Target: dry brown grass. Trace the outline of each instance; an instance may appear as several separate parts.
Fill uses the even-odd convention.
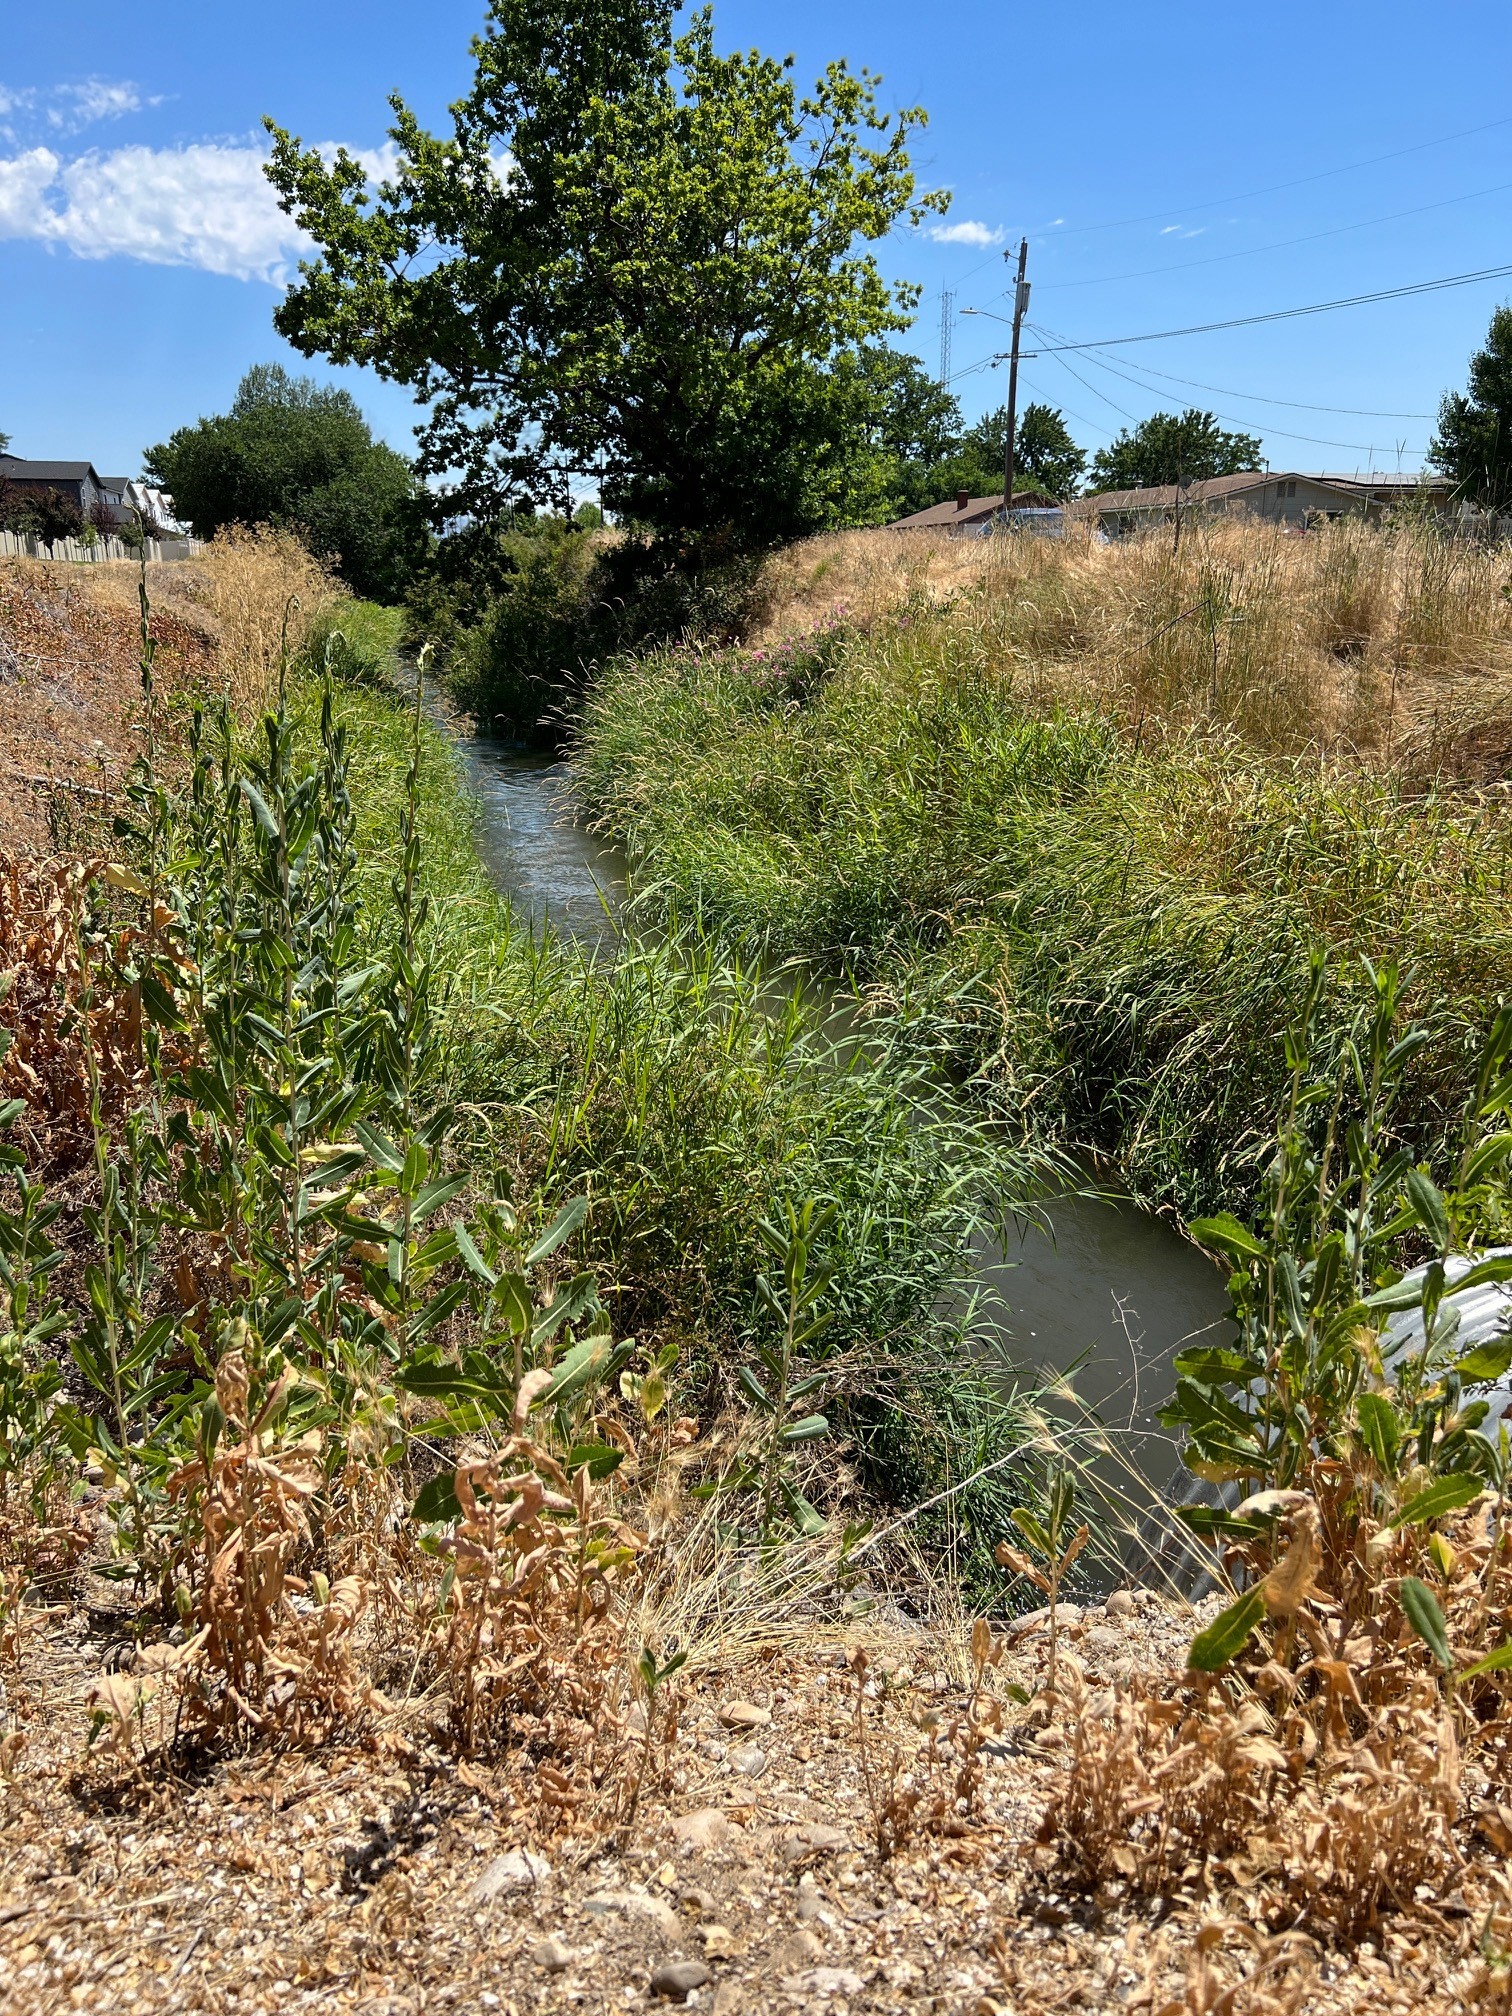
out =
[[[297,654],[317,616],[348,595],[332,572],[310,554],[293,534],[262,527],[252,530],[236,527],[219,534],[192,563],[204,581],[203,600],[217,627],[220,674],[235,703],[256,708],[276,681],[285,625],[289,652]]]
[[[911,607],[949,630],[949,653],[988,681],[1009,680],[1031,705],[1096,704],[1134,728],[1223,721],[1260,749],[1287,750],[1316,746],[1480,781],[1503,774],[1512,751],[1512,559],[1505,550],[1445,538],[1432,526],[1374,527],[1348,520],[1303,536],[1238,519],[1189,522],[1176,552],[1168,529],[1103,546],[1083,527],[1061,539],[969,540],[871,530],[812,540],[779,555],[768,569],[763,642],[800,632],[840,609],[864,625]]]

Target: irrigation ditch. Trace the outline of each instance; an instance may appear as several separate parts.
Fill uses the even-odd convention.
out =
[[[1162,1510],[1201,1488],[1181,1464],[1176,1436],[1157,1417],[1173,1383],[1172,1360],[1185,1345],[1223,1329],[1228,1307],[1224,1273],[1165,1219],[1121,1194],[1114,1172],[1086,1168],[1084,1184],[1041,1200],[1032,1214],[1003,1213],[992,1199],[972,1248],[962,1298],[970,1304],[970,1331],[975,1349],[1001,1362],[1005,1387],[1027,1378],[1047,1382],[1071,1421],[1101,1423],[1109,1438],[1106,1455],[1093,1459],[1091,1481],[1105,1496],[1109,1530],[1126,1533],[1120,1549],[1124,1571],[1191,1588],[1209,1565]],[[478,806],[477,849],[498,889],[536,926],[546,925],[600,959],[656,929],[637,920],[626,853],[594,833],[574,815],[571,766],[564,758],[469,733],[449,711],[437,706],[432,716],[456,746]],[[774,1002],[798,976],[837,1043],[867,1040],[856,1002],[833,978],[794,961],[771,969]],[[1094,1579],[1105,1580],[1119,1565],[1107,1560]]]

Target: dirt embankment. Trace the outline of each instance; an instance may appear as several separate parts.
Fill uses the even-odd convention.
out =
[[[142,643],[139,569],[127,562],[92,565],[15,561],[0,564],[0,851],[53,854],[78,852],[81,837],[112,804],[140,745]],[[156,564],[147,570],[156,687],[171,738],[179,696],[228,692],[243,711],[256,706],[274,676],[283,639],[296,651],[311,623],[343,592],[331,575],[288,534],[237,530],[219,536],[191,562]]]
[[[85,1749],[88,1692],[107,1649],[83,1616],[33,1626],[6,1678],[24,1744],[0,1806],[0,1992],[18,2016],[75,2008],[147,2012],[365,2012],[365,2016],[576,2010],[620,2016],[684,2006],[728,2016],[884,2016],[904,2008],[939,2016],[1048,2016],[1052,2010],[1141,2011],[1147,2016],[1286,2016],[1504,2008],[1482,1950],[1507,1886],[1471,1841],[1455,1896],[1387,1912],[1370,1937],[1341,1949],[1298,1918],[1285,1867],[1192,1866],[1154,1897],[1133,1884],[1076,1885],[1040,1839],[1063,1791],[1081,1717],[1106,1716],[1112,1687],[1179,1676],[1193,1620],[1184,1609],[1139,1590],[1063,1619],[1061,1709],[1050,1719],[1012,1704],[1046,1680],[1044,1617],[1012,1625],[992,1681],[999,1710],[975,1711],[962,1681],[963,1646],[881,1613],[859,1623],[871,1657],[859,1671],[848,1639],[823,1630],[694,1679],[683,1692],[665,1763],[629,1825],[552,1806],[553,1766],[518,1747],[497,1761],[462,1761],[411,1709],[358,1744],[218,1761],[181,1777],[132,1771]]]

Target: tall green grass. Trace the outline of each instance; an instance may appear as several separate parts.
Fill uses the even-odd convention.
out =
[[[774,693],[762,663],[746,653],[670,652],[608,669],[581,725],[577,772],[584,804],[628,845],[650,891],[691,903],[706,926],[751,951],[794,953],[857,971],[928,1053],[945,1058],[1018,1126],[1119,1157],[1137,1190],[1189,1213],[1251,1196],[1279,1090],[1283,1033],[1305,986],[1311,947],[1333,951],[1321,1041],[1341,1046],[1369,982],[1361,962],[1396,955],[1407,970],[1406,1005],[1437,1034],[1404,1092],[1403,1118],[1426,1150],[1459,1109],[1489,1000],[1512,989],[1512,822],[1499,805],[1445,793],[1412,794],[1396,776],[1305,755],[1262,756],[1225,729],[1131,736],[1104,715],[1041,710],[1025,683],[982,662],[977,625],[950,611],[914,611],[854,640],[828,677],[800,702]]]
[[[838,1042],[826,1033],[824,1009],[796,977],[785,986],[690,926],[599,960],[513,913],[482,867],[460,761],[440,729],[424,729],[419,796],[426,942],[447,986],[439,1005],[438,1092],[459,1106],[478,1168],[508,1170],[517,1195],[545,1220],[566,1197],[590,1197],[586,1257],[597,1269],[618,1330],[679,1344],[686,1392],[697,1405],[725,1405],[738,1361],[764,1320],[756,1275],[768,1263],[758,1227],[787,1201],[816,1197],[838,1205],[827,1258],[841,1384],[871,1479],[895,1496],[932,1491],[1033,1440],[1031,1395],[1005,1403],[972,1368],[959,1289],[970,1243],[990,1199],[1025,1200],[1040,1180],[1035,1158],[1012,1150],[933,1084],[910,1044]],[[349,734],[362,907],[380,941],[399,859],[396,835],[409,723],[395,691],[347,686],[337,698]],[[1013,1487],[1003,1471],[951,1504],[979,1564],[986,1565]],[[302,703],[313,733],[314,691]]]

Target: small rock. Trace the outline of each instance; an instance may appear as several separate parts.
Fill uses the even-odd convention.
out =
[[[785,1830],[780,1842],[780,1853],[789,1866],[819,1856],[839,1852],[850,1845],[850,1839],[843,1830],[823,1823],[809,1823]]]
[[[583,1909],[590,1914],[600,1916],[618,1914],[650,1922],[661,1935],[669,1939],[675,1938],[680,1930],[676,1914],[666,1902],[643,1891],[626,1890],[595,1893],[584,1900]]]
[[[823,1895],[811,1877],[805,1876],[799,1884],[796,1909],[800,1922],[812,1922],[818,1918],[823,1908]]]
[[[573,1953],[556,1937],[546,1937],[532,1951],[531,1958],[536,1966],[549,1973],[565,1972],[572,1962]]]
[[[710,1892],[700,1887],[691,1886],[683,1890],[680,1900],[685,1906],[701,1914],[711,1913],[714,1908],[714,1900]]]
[[[1109,1595],[1104,1606],[1109,1617],[1115,1619],[1127,1619],[1133,1616],[1135,1608],[1134,1597],[1126,1590],[1116,1590]]]
[[[1101,1655],[1105,1656],[1121,1654],[1125,1649],[1125,1640],[1122,1633],[1108,1626],[1093,1626],[1087,1631],[1084,1643],[1088,1656]]]
[[[718,1711],[718,1719],[727,1729],[749,1731],[770,1725],[772,1718],[770,1710],[748,1702],[738,1701],[723,1705]]]
[[[713,1762],[722,1762],[727,1754],[727,1746],[714,1738],[702,1738],[697,1745],[698,1753]]]
[[[708,1983],[712,1977],[709,1968],[702,1962],[694,1959],[665,1963],[654,1970],[650,1979],[650,1990],[653,1995],[680,2001],[685,2000],[690,1993]]]
[[[1005,1636],[1010,1644],[1034,1632],[1043,1631],[1048,1627],[1050,1612],[1047,1606],[1011,1620],[1006,1627]],[[1056,1620],[1059,1628],[1066,1629],[1079,1622],[1082,1614],[1080,1606],[1068,1603],[1056,1605]]]
[[[713,2005],[713,2016],[738,2016],[745,2006],[744,1990],[734,1981],[724,1981],[716,1989]]]
[[[731,1825],[726,1815],[717,1808],[705,1808],[675,1819],[672,1824],[673,1836],[680,1846],[699,1851],[711,1850],[728,1842],[731,1832]]]
[[[743,1944],[729,1927],[715,1923],[701,1927],[699,1935],[702,1940],[707,1958],[714,1960],[730,1960],[744,1950]]]
[[[732,1768],[742,1775],[753,1778],[761,1776],[767,1768],[768,1756],[758,1745],[752,1744],[739,1747],[731,1751],[729,1759]]]
[[[517,1848],[492,1859],[472,1886],[471,1901],[475,1904],[487,1904],[502,1893],[530,1889],[550,1878],[551,1869],[547,1861],[525,1849]]]
[[[776,1964],[785,1971],[797,1973],[812,1967],[823,1958],[824,1948],[817,1936],[811,1930],[801,1927],[792,1932],[781,1944],[775,1956]]]
[[[847,1997],[859,1994],[864,1986],[862,1978],[852,1970],[841,1968],[817,1967],[800,1974],[790,1975],[783,1980],[783,1987],[791,1994],[800,1998],[806,1997],[827,1998],[832,1996]]]

